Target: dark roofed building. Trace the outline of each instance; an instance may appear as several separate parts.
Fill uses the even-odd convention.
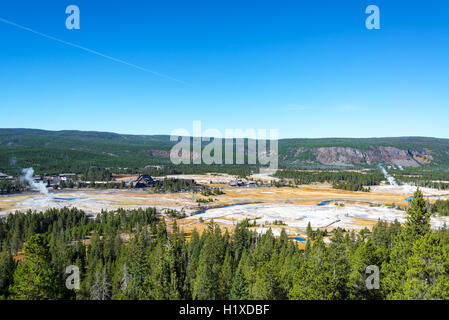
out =
[[[140,174],[138,178],[134,181],[134,187],[139,188],[145,187],[149,187],[154,185],[154,179],[149,175],[144,174]]]

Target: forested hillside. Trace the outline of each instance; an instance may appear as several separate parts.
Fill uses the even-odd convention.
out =
[[[93,166],[113,169],[114,173],[120,171],[131,172],[153,164],[170,164],[170,151],[174,144],[168,135],[129,135],[100,132],[66,131],[50,131],[30,129],[0,129],[0,172],[16,175],[20,168],[33,167],[37,173],[54,173],[64,171],[80,173]],[[396,138],[348,139],[339,138],[317,139],[279,139],[279,163],[282,168],[356,168],[374,167],[380,163],[398,167],[432,168],[445,169],[449,163],[449,140],[419,137],[402,137]],[[199,170],[185,167],[184,171]],[[203,142],[203,147],[208,143]]]

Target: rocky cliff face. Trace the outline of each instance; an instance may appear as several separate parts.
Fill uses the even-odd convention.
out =
[[[412,150],[405,150],[394,147],[382,146],[372,146],[367,149],[359,149],[351,147],[324,147],[316,148],[312,151],[316,158],[317,162],[324,165],[337,166],[368,165],[374,165],[378,163],[391,164],[407,167],[417,167],[423,164],[431,163],[432,155]]]

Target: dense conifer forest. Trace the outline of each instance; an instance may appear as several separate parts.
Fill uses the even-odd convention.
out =
[[[296,185],[307,184],[318,182],[322,183],[325,182],[332,184],[334,188],[339,189],[355,191],[370,191],[366,186],[378,185],[381,181],[385,180],[384,175],[378,170],[371,170],[362,172],[335,170],[320,170],[310,171],[288,170],[279,170],[273,175],[277,177],[288,179],[293,179]]]
[[[449,229],[431,230],[429,222],[431,212],[418,189],[407,211],[408,217],[404,225],[379,221],[372,231],[365,229],[358,233],[338,229],[331,231],[308,229],[308,240],[304,250],[300,250],[296,242],[288,238],[284,231],[278,238],[269,231],[260,236],[251,230],[249,221],[239,223],[232,234],[223,231],[212,221],[201,235],[195,231],[187,235],[177,226],[176,221],[168,222],[158,216],[155,209],[121,210],[100,213],[94,218],[76,209],[54,209],[43,212],[16,212],[0,219],[0,298],[6,299],[310,299],[449,299]],[[79,267],[80,289],[68,290],[66,268],[72,265]],[[368,266],[377,266],[380,271],[380,289],[369,289],[366,285]],[[329,236],[330,242],[323,241]]]
[[[34,167],[36,174],[57,174],[64,172],[83,173],[91,167],[108,168],[114,173],[141,173],[142,169],[150,165],[163,165],[169,167],[167,171],[178,171],[178,173],[192,173],[221,172],[242,175],[254,169],[255,165],[195,165],[171,166],[170,151],[176,142],[170,140],[170,135],[129,135],[106,132],[76,131],[67,130],[59,131],[52,131],[32,129],[0,129],[0,171],[12,175],[18,175],[21,168]],[[379,163],[391,164],[394,156],[394,152],[387,156],[376,148],[394,148],[405,153],[411,159],[416,159],[412,156],[421,156],[426,159],[419,162],[412,160],[417,166],[443,172],[449,163],[449,140],[423,137],[395,137],[390,138],[335,138],[309,139],[278,139],[279,167],[291,169],[360,168],[373,168]],[[343,152],[351,147],[356,155],[369,150],[375,154],[369,163],[362,158],[350,161],[343,167],[338,165],[339,161],[331,161],[327,164],[320,162],[316,155],[319,148],[343,148]],[[245,138],[244,164],[248,164],[247,152],[248,140]],[[321,150],[328,156],[333,152]],[[225,149],[223,145],[223,161],[225,158]],[[202,148],[208,144],[203,142]]]
[[[433,188],[441,190],[445,190],[449,189],[449,171],[422,170],[410,169],[406,169],[404,170],[392,170],[391,173],[400,183],[404,183],[409,184],[420,187],[426,187]]]

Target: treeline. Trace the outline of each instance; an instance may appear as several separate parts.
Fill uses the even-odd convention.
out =
[[[189,164],[172,165],[169,158],[152,157],[140,150],[132,153],[132,149],[128,152],[122,151],[113,155],[67,149],[62,150],[58,149],[49,149],[43,148],[37,149],[30,148],[17,150],[10,149],[0,150],[0,171],[10,175],[17,176],[21,174],[21,168],[33,167],[37,175],[57,175],[64,172],[75,173],[85,176],[84,180],[88,181],[95,180],[108,181],[109,173],[126,174],[138,174],[142,173],[154,176],[161,176],[171,174],[203,174],[211,172],[218,173],[225,173],[242,177],[250,175],[252,171],[258,172],[258,165],[249,165],[245,164],[239,165],[225,165]],[[158,165],[162,168],[157,169]]]
[[[239,223],[232,234],[223,231],[212,221],[200,236],[195,230],[190,234],[184,234],[175,223],[168,228],[164,220],[157,218],[154,209],[130,211],[104,212],[93,220],[77,209],[50,210],[44,213],[19,213],[3,218],[0,227],[1,246],[0,259],[0,296],[9,299],[267,299],[449,299],[449,233],[447,229],[432,231],[429,224],[430,214],[421,193],[417,191],[407,211],[408,217],[405,224],[379,222],[370,233],[366,228],[358,233],[337,229],[331,232],[329,244],[323,240],[324,232],[313,232],[313,240],[308,240],[303,251],[283,231],[278,238],[269,231],[262,235],[251,230],[248,220]],[[79,267],[81,279],[79,289],[69,290],[65,287],[66,269],[70,264]],[[367,287],[367,270],[379,270],[379,288],[375,279]]]
[[[82,174],[91,167],[110,168],[122,166],[120,165],[139,166],[131,160],[127,161],[122,158],[82,151],[68,149],[62,150],[58,149],[42,148],[34,147],[36,148],[17,149],[0,149],[0,171],[10,175],[17,176],[21,175],[21,168],[33,167],[36,175],[57,175],[61,173],[73,173]]]
[[[25,188],[23,184],[19,183],[14,183],[8,180],[0,180],[0,194],[7,194],[11,193],[20,192],[24,190]]]
[[[396,177],[394,178],[399,178],[403,176],[413,177],[417,177],[428,180],[435,181],[449,181],[449,172],[447,171],[439,171],[435,170],[431,171],[425,170],[407,169],[399,170],[395,169],[397,170],[390,170],[390,173]]]
[[[124,181],[118,182],[113,181],[109,181],[105,183],[101,183],[101,182],[96,183],[93,181],[79,181],[75,183],[70,181],[69,182],[61,181],[60,182],[57,187],[59,190],[68,189],[78,188],[78,189],[82,188],[101,189],[130,189],[131,187],[132,186],[127,186]]]
[[[390,173],[395,177],[395,179],[401,183],[411,184],[418,187],[426,187],[433,188],[441,190],[449,190],[449,172],[445,171],[428,171],[420,170],[406,169],[404,170],[395,170]]]
[[[162,180],[158,180],[154,181],[154,186],[149,189],[155,192],[181,192],[193,190],[200,187],[200,186],[193,181],[192,180],[182,179],[166,179]]]
[[[377,185],[384,180],[384,176],[377,170],[372,170],[364,172],[340,171],[332,171],[328,170],[314,171],[283,170],[279,170],[273,175],[280,178],[293,179],[296,185],[307,184],[315,182],[324,183],[324,182],[331,183],[334,188],[355,191],[370,191],[365,186]]]
[[[196,190],[196,188],[204,189],[206,188],[197,184],[193,181],[185,179],[165,179],[163,180],[155,180],[153,185],[150,187],[146,187],[146,189],[156,193],[175,192],[181,192],[193,190]],[[109,181],[105,183],[98,183],[87,181],[80,181],[76,183],[71,183],[73,182],[66,183],[62,181],[59,185],[59,189],[72,188],[83,188],[106,189],[134,189],[134,186],[131,184],[127,184],[123,181]]]
[[[95,167],[89,167],[82,173],[81,178],[84,181],[112,181],[113,179],[112,172],[108,169],[101,168]]]
[[[348,182],[334,182],[332,186],[333,188],[338,189],[346,190],[351,191],[357,191],[370,192],[370,187],[366,188],[364,183],[359,181],[350,181]]]
[[[155,168],[138,168],[122,170],[121,172],[131,174],[137,173],[141,173],[148,174],[152,176],[161,176],[177,174],[196,174],[219,173],[234,175],[244,178],[252,173],[258,173],[259,171],[258,166],[240,165],[216,165],[196,164],[189,165],[182,164],[178,165],[164,165],[161,169]]]
[[[400,177],[398,180],[402,183],[409,184],[418,187],[425,187],[432,188],[440,190],[448,190],[449,188],[449,183],[447,182],[433,181],[425,180],[420,178],[408,177]]]

